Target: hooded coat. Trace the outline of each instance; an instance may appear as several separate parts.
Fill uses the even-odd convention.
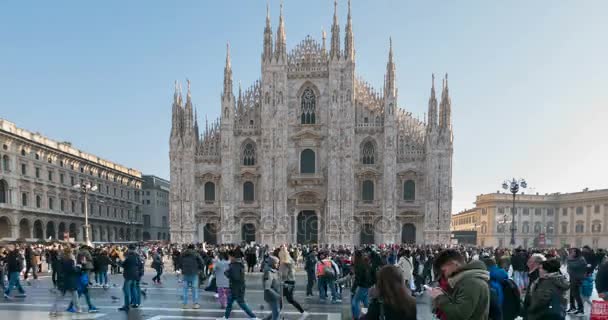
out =
[[[569,290],[569,283],[559,271],[555,273],[549,273],[540,278],[531,286],[530,301],[529,305],[527,308],[527,320],[546,320],[551,319],[547,314],[550,306],[552,297],[556,294],[560,299],[560,305],[564,308],[563,312],[565,315],[565,306],[568,304],[564,294]]]
[[[490,295],[488,284],[490,277],[485,265],[482,261],[475,260],[470,263],[463,266],[451,275],[448,280],[451,290],[446,294],[440,295],[434,299],[434,304],[447,316],[446,320],[487,320],[489,315]]]

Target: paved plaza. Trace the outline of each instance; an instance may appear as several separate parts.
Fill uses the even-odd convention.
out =
[[[222,316],[223,312],[212,293],[200,289],[200,299],[201,309],[182,309],[182,303],[181,299],[182,287],[174,273],[166,273],[163,277],[163,284],[159,286],[153,285],[151,280],[155,273],[147,271],[142,281],[147,294],[145,299],[142,298],[142,306],[127,313],[118,311],[123,302],[121,287],[123,279],[121,275],[111,275],[109,280],[112,284],[109,289],[97,288],[90,289],[93,302],[100,312],[96,314],[73,314],[63,313],[56,319],[102,319],[157,320],[189,319],[194,320],[204,320],[215,319]],[[50,291],[52,287],[50,276],[45,273],[36,281],[30,281],[31,285],[22,282],[27,294],[26,298],[13,298],[8,301],[4,300],[0,301],[0,312],[2,319],[19,320],[27,320],[50,319],[49,313],[56,295]],[[305,297],[306,274],[298,271],[295,298],[310,313],[309,320],[331,320],[350,319],[350,294],[347,288],[343,293],[343,302],[339,304],[327,304],[319,302],[317,290],[314,297]],[[268,309],[263,300],[261,273],[249,273],[247,277],[246,301],[260,319],[269,314]],[[429,296],[417,297],[417,320],[428,320],[432,318]],[[299,314],[295,308],[290,305],[286,304],[284,310],[284,319],[290,320],[299,318]],[[248,319],[235,302],[231,319]],[[590,307],[586,305],[586,317],[572,317],[568,319],[588,319]],[[86,302],[81,297],[81,305],[86,311]],[[594,289],[592,299],[597,299],[597,294]],[[65,303],[67,308],[68,299]]]

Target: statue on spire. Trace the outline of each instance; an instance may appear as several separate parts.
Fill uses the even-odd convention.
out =
[[[337,0],[334,0],[334,9],[333,22],[331,30],[332,34],[331,41],[330,46],[331,44],[330,51],[330,58],[333,59],[339,59],[340,55],[340,37],[339,39],[340,28],[338,23],[337,10]]]

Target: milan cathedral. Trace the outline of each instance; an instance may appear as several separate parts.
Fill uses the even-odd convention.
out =
[[[173,98],[170,140],[170,220],[171,240],[176,242],[239,243],[244,241],[268,244],[294,243],[347,244],[382,243],[448,243],[451,211],[453,137],[447,73],[442,81],[440,103],[436,96],[433,76],[426,119],[420,120],[399,106],[392,41],[389,46],[383,90],[375,89],[357,75],[353,27],[349,2],[342,44],[336,3],[328,49],[324,31],[320,42],[309,35],[288,52],[282,5],[275,37],[272,30],[270,14],[267,9],[261,58],[261,78],[246,89],[234,92],[229,45],[226,56],[220,118],[200,129],[193,106],[189,82],[185,102],[178,84]]]

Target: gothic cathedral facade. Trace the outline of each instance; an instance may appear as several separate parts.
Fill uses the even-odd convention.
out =
[[[226,56],[220,118],[200,129],[193,109],[189,83],[185,102],[177,84],[173,100],[170,142],[170,239],[176,242],[239,243],[246,241],[274,245],[282,243],[357,244],[374,243],[448,243],[450,239],[453,137],[447,75],[443,80],[439,105],[435,93],[434,78],[431,86],[427,119],[420,120],[399,107],[392,42],[389,49],[384,88],[378,91],[357,76],[350,4],[342,47],[335,4],[329,49],[324,32],[321,43],[309,36],[288,52],[282,7],[277,31],[274,40],[269,13],[266,18],[261,59],[261,78],[245,90],[234,91],[229,45]]]

